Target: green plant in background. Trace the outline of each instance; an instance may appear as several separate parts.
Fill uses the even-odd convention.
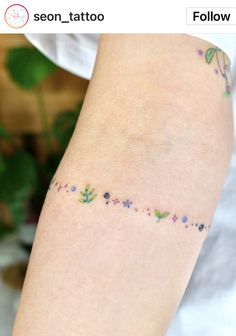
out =
[[[34,93],[37,99],[39,116],[41,121],[42,134],[44,141],[44,150],[46,154],[46,159],[41,160],[32,152],[27,149],[21,149],[20,151],[14,143],[14,137],[7,132],[3,126],[0,126],[0,138],[12,145],[11,155],[4,155],[0,153],[0,238],[4,235],[12,232],[20,226],[26,220],[29,213],[29,208],[38,215],[41,209],[49,183],[61,159],[68,144],[75,127],[81,109],[82,103],[78,104],[74,111],[63,111],[58,114],[51,127],[49,127],[42,88],[42,82],[56,72],[57,67],[37,50],[33,48],[20,47],[9,50],[6,61],[6,68],[12,80],[22,89]]]
[[[14,152],[8,155],[4,154],[0,154],[0,238],[12,232],[21,224],[26,220],[27,213],[26,208],[27,202],[35,187],[37,179],[36,168],[34,160],[30,154],[16,148],[14,148]],[[0,139],[8,142],[12,147],[16,147],[13,140],[9,133],[0,125]]]
[[[82,107],[82,103],[79,103],[76,107],[74,111],[69,111],[71,110],[61,112],[56,118],[54,122],[53,123],[51,131],[52,132],[52,136],[57,142],[60,148],[60,150],[64,152],[69,142],[75,127],[80,111]]]
[[[54,64],[36,49],[23,47],[21,48],[14,48],[9,50],[7,57],[6,67],[13,81],[21,88],[28,91],[34,91],[36,95],[38,102],[39,113],[45,144],[47,151],[51,151],[51,142],[49,129],[47,116],[46,112],[45,103],[43,97],[41,86],[42,81],[47,78],[57,70],[57,66]]]

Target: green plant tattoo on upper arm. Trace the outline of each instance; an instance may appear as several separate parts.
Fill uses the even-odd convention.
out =
[[[214,74],[219,75],[224,79],[225,83],[225,90],[224,95],[226,96],[230,96],[231,94],[231,78],[230,65],[230,61],[228,57],[225,53],[224,51],[217,47],[211,47],[204,51],[201,49],[198,50],[198,55],[204,57],[207,64],[212,64],[215,59],[216,63],[216,67],[214,69]]]

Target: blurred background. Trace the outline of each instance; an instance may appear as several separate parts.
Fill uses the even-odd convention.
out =
[[[0,336],[10,336],[31,249],[37,222],[46,192],[49,184],[64,152],[74,129],[88,85],[87,81],[60,69],[52,63],[31,45],[23,35],[0,35]]]

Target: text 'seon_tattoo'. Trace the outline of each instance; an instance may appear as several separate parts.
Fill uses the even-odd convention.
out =
[[[133,211],[142,215],[148,216],[153,222],[160,223],[166,219],[174,224],[176,223],[182,225],[186,228],[191,228],[200,232],[206,231],[210,229],[210,224],[208,225],[201,223],[196,222],[192,220],[185,214],[179,214],[164,210],[164,212],[157,207],[152,209],[146,206],[138,205],[132,199],[126,198],[121,198],[117,196],[119,195],[114,195],[109,191],[98,193],[95,189],[88,184],[84,186],[78,186],[74,184],[64,183],[56,178],[53,178],[49,186],[49,190],[54,190],[59,193],[63,192],[66,193],[75,194],[77,202],[84,204],[89,204],[100,198],[104,203],[106,207],[107,206],[115,208],[119,207],[127,210],[128,211]]]

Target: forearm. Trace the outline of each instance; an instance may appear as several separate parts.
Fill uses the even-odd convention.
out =
[[[105,36],[102,40],[94,75],[88,91],[81,116],[72,140],[56,174],[46,200],[39,224],[21,304],[15,326],[14,336],[61,335],[86,335],[141,336],[163,335],[186,287],[201,246],[206,236],[230,159],[232,136],[230,108],[230,99],[225,99],[219,92],[223,90],[223,84],[219,81],[204,86],[197,76],[208,76],[209,68],[195,57],[196,41],[187,37],[177,37],[177,42],[172,37],[142,36]],[[80,194],[88,183],[95,191],[90,196]],[[170,48],[177,48],[176,63],[172,64]],[[195,79],[193,69],[196,65],[198,69]],[[185,54],[188,66],[182,61]],[[203,48],[207,45],[199,40]]]

